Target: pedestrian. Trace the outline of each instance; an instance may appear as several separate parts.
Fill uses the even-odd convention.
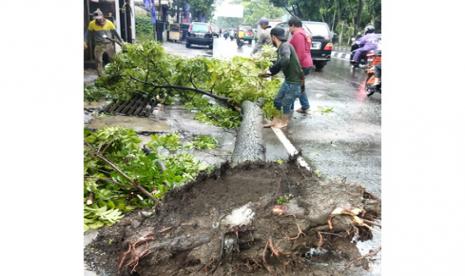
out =
[[[103,73],[103,54],[106,53],[111,60],[115,53],[115,47],[114,43],[116,40],[119,44],[123,44],[123,41],[120,36],[117,32],[114,24],[109,20],[105,19],[101,10],[97,9],[93,14],[93,20],[89,23],[86,37],[86,41],[83,47],[87,48],[87,41],[94,41],[95,44],[94,49],[94,57],[96,62],[97,72],[100,77]]]
[[[278,58],[269,69],[269,72],[260,74],[261,77],[266,77],[274,75],[282,71],[285,77],[285,79],[281,86],[279,91],[274,101],[275,108],[283,112],[282,118],[273,118],[273,122],[263,127],[274,127],[279,128],[286,127],[292,114],[292,105],[301,92],[301,83],[304,75],[295,50],[292,45],[287,42],[284,29],[275,26],[270,32],[272,43],[277,49]]]
[[[313,67],[313,63],[311,55],[311,39],[310,35],[306,33],[302,26],[302,21],[296,17],[292,17],[288,22],[289,30],[292,35],[292,37],[289,42],[294,48],[298,57],[301,66],[305,77],[309,74],[312,67]],[[302,107],[295,111],[306,114],[310,107],[309,102],[305,88],[305,80],[303,80],[301,88],[301,92],[299,96],[299,100]]]
[[[258,23],[261,29],[258,33],[258,39],[252,52],[252,54],[254,54],[260,50],[263,46],[264,45],[272,45],[270,33],[271,27],[270,25],[269,27],[269,20],[265,18],[261,18]]]

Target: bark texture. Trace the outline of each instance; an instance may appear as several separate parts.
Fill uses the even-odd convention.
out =
[[[263,141],[262,123],[263,121],[263,113],[259,106],[249,101],[244,101],[241,106],[243,118],[241,124],[236,140],[235,148],[232,157],[232,165],[235,166],[241,163],[249,161],[251,162],[256,161],[265,161],[265,147]]]

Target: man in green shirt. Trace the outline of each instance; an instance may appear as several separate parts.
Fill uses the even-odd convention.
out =
[[[264,77],[272,75],[275,75],[281,71],[283,72],[285,79],[274,101],[274,105],[278,110],[282,110],[284,115],[282,119],[274,118],[272,123],[264,127],[272,127],[281,128],[287,126],[292,112],[292,107],[295,100],[300,94],[301,84],[304,78],[304,74],[293,46],[286,42],[285,32],[283,28],[275,27],[270,32],[273,45],[277,48],[278,58],[275,62],[269,69],[269,73],[261,74]]]

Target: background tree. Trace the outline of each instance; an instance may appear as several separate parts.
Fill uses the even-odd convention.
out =
[[[244,9],[244,24],[251,25],[256,25],[259,19],[263,17],[271,19],[282,17],[285,13],[284,9],[273,6],[269,0],[251,0],[247,1],[243,1]]]
[[[215,0],[188,0],[187,2],[189,3],[191,7],[192,19],[195,21],[199,21],[206,22],[210,20],[212,16],[214,9],[214,5],[213,5]]]
[[[176,10],[171,10],[171,15],[178,15],[181,13],[184,6],[187,2],[190,6],[190,11],[192,15],[192,20],[197,21],[206,22],[210,20],[214,11],[214,4],[215,0],[174,0],[172,5],[179,8]]]
[[[224,29],[235,28],[243,22],[243,18],[239,17],[226,17],[220,16],[216,18],[215,23],[218,27]]]
[[[309,0],[305,1],[299,0],[269,0],[276,7],[280,7],[286,10],[290,15],[298,17],[304,20],[321,21],[326,22],[332,30],[340,34],[340,43],[349,43],[350,37],[354,36],[357,32],[363,31],[364,27],[368,24],[373,24],[377,32],[381,32],[381,0]]]

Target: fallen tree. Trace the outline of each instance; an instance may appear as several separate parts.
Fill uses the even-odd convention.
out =
[[[201,174],[192,182],[168,192],[163,200],[150,212],[134,212],[113,226],[102,229],[97,237],[85,250],[85,260],[90,268],[103,275],[197,275],[202,272],[217,275],[226,275],[250,273],[281,275],[295,273],[326,275],[341,275],[353,265],[366,265],[366,259],[361,256],[353,242],[370,239],[380,213],[380,201],[365,191],[362,187],[338,182],[325,183],[317,176],[291,162],[283,164],[263,162],[264,157],[261,138],[261,111],[254,103],[246,102],[242,105],[243,117],[232,161],[235,167],[225,164],[210,174]],[[323,262],[328,266],[315,266],[311,264]],[[340,262],[346,263],[341,269]]]

